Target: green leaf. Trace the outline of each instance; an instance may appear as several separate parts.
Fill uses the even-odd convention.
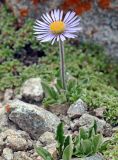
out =
[[[98,152],[101,147],[103,141],[101,140],[103,140],[103,136],[100,134],[96,135],[92,138],[92,143],[94,154],[95,152],[96,154],[97,150]]]
[[[65,160],[71,160],[73,153],[73,149],[72,138],[70,141],[70,144],[64,149],[62,159]]]
[[[51,155],[47,150],[41,147],[37,147],[39,148],[36,148],[36,150],[39,156],[40,156],[45,160],[53,160],[52,156]]]
[[[64,145],[64,150],[71,142],[71,138],[72,137],[68,136],[65,138]]]
[[[96,133],[97,135],[97,124],[95,119],[94,122],[93,126],[89,128],[89,137],[91,137],[95,135]]]
[[[110,141],[109,140],[104,142],[103,142],[100,148],[99,149],[99,150],[101,153],[106,150]]]
[[[75,86],[75,82],[73,80],[69,80],[67,84],[67,90],[70,91],[71,91],[71,89]]]
[[[60,79],[57,79],[57,81],[56,85],[55,85],[59,93],[61,93],[61,91],[63,88],[62,84]]]
[[[47,83],[43,82],[42,81],[42,85],[45,92],[46,95],[47,93],[47,96],[51,97],[53,99],[57,99],[58,97],[58,93],[53,89],[55,88],[50,87]]]
[[[80,128],[79,135],[81,140],[82,139],[87,139],[88,138],[88,134],[86,130],[84,128]]]
[[[88,155],[87,156],[91,154],[92,152],[92,144],[90,140],[88,139],[84,140],[81,140],[81,145],[84,155]]]
[[[57,129],[56,134],[57,148],[58,151],[60,156],[62,155],[64,142],[65,140],[64,131],[63,127],[64,129],[64,125],[62,121],[58,126]]]
[[[97,134],[97,124],[96,120],[94,120],[93,129],[94,127],[95,134]]]

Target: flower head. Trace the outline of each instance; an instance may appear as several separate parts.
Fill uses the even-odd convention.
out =
[[[59,41],[59,40],[63,41],[67,39],[65,38],[73,38],[77,37],[77,32],[81,30],[81,29],[80,25],[79,27],[80,21],[79,15],[78,17],[75,12],[71,11],[68,11],[64,17],[63,12],[63,11],[58,9],[58,10],[55,9],[49,13],[43,14],[41,18],[42,18],[42,21],[38,20],[36,20],[36,24],[34,25],[34,29],[37,39],[42,42],[52,41],[52,45],[55,41],[55,40]]]

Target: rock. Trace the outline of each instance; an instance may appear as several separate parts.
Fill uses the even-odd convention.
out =
[[[115,133],[117,133],[118,131],[118,126],[114,127],[113,127],[112,131]]]
[[[38,156],[36,160],[44,160],[42,157]]]
[[[70,127],[73,132],[75,131],[79,131],[80,123],[79,125],[79,120],[78,119],[74,119],[74,120],[70,122]]]
[[[38,147],[42,146],[44,145],[40,142],[39,138],[35,143],[35,146]]]
[[[3,131],[4,131],[9,128],[14,129],[17,127],[10,121],[9,121],[7,113],[8,108],[7,110],[6,107],[8,105],[6,105],[1,108],[0,109],[0,132]]]
[[[21,151],[17,151],[19,152],[14,152],[14,156],[13,160],[32,160],[32,158],[30,158],[29,154],[25,152]]]
[[[30,158],[32,158],[32,160],[37,160],[37,159],[39,156],[35,149],[33,150],[28,151],[29,155],[30,153]],[[44,160],[43,158],[42,160]]]
[[[67,115],[67,111],[69,107],[68,104],[58,104],[60,105],[56,105],[48,106],[46,109],[51,112],[57,115]]]
[[[0,101],[0,110],[3,106],[1,102]]]
[[[82,127],[83,126],[87,128],[89,128],[93,123],[95,119],[97,123],[97,128],[98,132],[100,132],[104,134],[105,130],[103,129],[107,128],[107,124],[108,125],[105,120],[102,120],[94,116],[90,115],[86,113],[87,114],[84,114],[80,117],[78,121],[78,125]]]
[[[9,148],[4,148],[3,153],[3,155],[2,155],[5,159],[6,160],[13,160],[13,151]]]
[[[57,126],[60,122],[60,120],[57,116],[42,108],[35,105],[33,105],[23,102],[19,100],[13,100],[12,102],[11,100],[10,106],[13,108],[10,114],[9,115],[9,119],[15,123],[17,125],[23,130],[30,134],[33,139],[38,139],[44,132],[49,131],[54,132],[56,130]]]
[[[104,107],[99,107],[101,108],[94,109],[94,114],[97,116],[95,117],[102,118],[104,117],[104,112],[106,108]]]
[[[44,93],[41,83],[41,79],[39,78],[31,78],[26,81],[25,82],[22,87],[20,93],[21,94],[23,99],[24,99],[28,102],[38,102],[42,101],[43,97],[44,97]]]
[[[5,145],[5,143],[1,137],[0,138],[0,154],[1,154]]]
[[[0,109],[0,129],[3,130],[9,126],[8,122],[8,118],[6,114],[5,113],[5,109],[1,108]]]
[[[87,105],[80,99],[79,99],[73,104],[72,104],[68,110],[68,112],[67,112],[69,117],[72,118],[76,118],[82,116],[87,110]]]
[[[104,127],[103,129],[103,133],[105,137],[111,137],[113,133],[111,125],[107,123]]]
[[[29,136],[23,131],[19,131],[19,130],[17,131],[9,129],[1,133],[0,134],[0,140],[1,144],[0,145],[3,147],[11,148],[13,151],[17,151],[21,150],[20,151],[22,150],[31,149],[33,146],[32,142]]]
[[[103,156],[101,154],[97,154],[89,157],[83,158],[85,159],[79,158],[72,158],[72,160],[104,160]]]
[[[23,0],[25,1],[9,0],[4,1],[6,2],[7,6],[11,8],[16,17],[19,18],[19,22],[21,20],[20,18],[22,15],[22,19],[28,16],[29,18],[29,16],[32,17],[37,17],[35,16],[45,12],[58,7],[61,2],[64,2],[61,0],[53,0],[49,1],[51,0],[43,1],[35,0],[31,1]]]
[[[12,89],[6,89],[4,96],[4,101],[6,102],[11,99],[13,98],[14,93]]]
[[[10,147],[14,150],[17,151],[21,150],[25,150],[29,147],[27,145],[27,141],[21,137],[17,135],[10,135],[12,136],[8,136],[6,142],[8,147]]]
[[[48,145],[44,148],[48,150],[48,151],[52,156],[54,160],[57,160],[57,154],[56,143],[55,143]]]
[[[47,132],[49,131],[46,132],[40,136],[39,141],[40,139],[41,143],[45,144],[43,145],[48,145],[55,142],[55,138],[53,133],[51,132]]]

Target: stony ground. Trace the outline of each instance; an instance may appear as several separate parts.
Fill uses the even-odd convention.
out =
[[[67,108],[67,111],[65,115],[63,115],[63,107],[60,107],[60,111],[56,106],[51,112],[45,109],[41,102],[44,96],[44,92],[41,85],[41,78],[31,78],[24,83],[20,91],[20,95],[15,95],[17,96],[12,95],[12,90],[7,90],[5,94],[4,100],[1,104],[0,113],[0,127],[1,131],[0,136],[0,160],[41,160],[41,157],[38,156],[35,150],[35,147],[42,146],[46,148],[53,156],[55,160],[56,160],[57,156],[56,151],[56,145],[54,133],[58,124],[60,123],[60,120],[63,120],[65,124],[65,134],[77,134],[81,126],[87,128],[91,125],[94,120],[96,120],[98,127],[98,132],[103,133],[105,139],[109,139],[112,135],[113,132],[115,132],[116,128],[114,128],[103,119],[103,113],[106,108],[98,108],[90,111],[85,103],[80,99],[79,99],[73,104]],[[103,158],[97,154],[95,157],[90,158],[90,160],[102,160]]]

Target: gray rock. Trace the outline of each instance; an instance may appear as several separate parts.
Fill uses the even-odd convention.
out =
[[[13,151],[9,148],[4,148],[2,156],[6,159],[4,160],[13,160]]]
[[[41,140],[37,140],[35,143],[36,148],[37,147],[40,147],[44,145],[39,141]]]
[[[5,144],[5,143],[1,137],[0,138],[0,154],[1,154],[4,148]]]
[[[67,115],[67,113],[69,106],[68,104],[58,104],[56,105],[52,105],[47,107],[47,110],[57,115]]]
[[[9,115],[9,119],[15,123],[17,125],[23,130],[27,132],[31,135],[31,137],[35,139],[35,138],[38,139],[40,135],[47,131],[51,131],[51,132],[56,130],[57,126],[60,122],[60,119],[55,115],[46,110],[35,105],[30,105],[32,104],[25,103],[19,100],[15,100],[11,101],[10,105],[12,108],[12,110],[10,114]]]
[[[8,118],[6,114],[5,115],[5,110],[6,109],[2,108],[0,110],[0,129],[3,130],[9,126],[8,122]]]
[[[0,101],[0,110],[3,106],[1,102]]]
[[[96,117],[101,118],[105,117],[104,116],[104,112],[106,108],[104,107],[99,107],[101,108],[94,109],[94,114],[95,112]]]
[[[33,159],[29,157],[31,156],[26,152],[20,151],[16,152],[14,152],[14,156],[13,160],[31,160]]]
[[[94,120],[96,120],[97,124],[98,133],[99,132],[104,133],[104,128],[106,128],[107,124],[105,120],[102,120],[96,117],[86,113],[87,114],[83,114],[78,121],[79,126],[82,126],[80,127],[85,126],[83,127],[88,128],[93,124]]]
[[[54,144],[47,145],[45,148],[47,151],[48,149],[48,151],[52,156],[54,160],[57,160],[57,156],[58,156],[56,147],[56,143],[52,143]]]
[[[40,136],[39,141],[40,139],[41,143],[45,144],[43,145],[48,145],[54,143],[55,142],[55,138],[53,133],[51,132],[47,132],[49,131],[46,132]]]
[[[21,150],[31,149],[33,146],[32,142],[29,136],[24,131],[19,131],[19,130],[17,131],[9,129],[5,131],[0,134],[0,145],[2,148],[7,147],[5,148],[10,148],[14,151],[20,151],[18,150],[22,151]],[[27,135],[27,137],[25,136]]]
[[[11,7],[16,17],[20,19],[19,20],[20,22],[21,10],[22,10],[26,11],[26,15],[23,17],[22,15],[22,18],[24,18],[28,16],[32,17],[36,17],[36,13],[37,11],[37,15],[38,15],[45,12],[58,7],[61,2],[63,3],[63,0],[53,0],[49,1],[51,0],[42,1],[38,1],[37,0],[36,5],[34,1],[29,1],[25,0],[21,1],[13,0],[7,0],[5,1],[7,5],[7,6]]]
[[[22,95],[22,99],[23,97],[26,101],[30,101],[30,102],[34,101],[38,102],[42,101],[44,94],[44,93],[41,83],[41,79],[39,78],[31,78],[26,81],[25,82],[22,87],[20,93]]]
[[[71,118],[75,118],[79,117],[84,114],[87,110],[87,105],[80,99],[79,99],[73,104],[72,104],[68,110],[68,112],[67,112],[69,117]]]
[[[6,102],[11,99],[13,98],[14,92],[12,89],[6,89],[4,96],[4,101]]]
[[[17,151],[22,150],[26,150],[28,148],[27,143],[27,141],[25,139],[18,135],[11,135],[7,137],[6,144],[7,146],[12,148],[12,149]]]
[[[70,121],[70,127],[73,132],[75,131],[79,131],[80,124],[79,123],[79,119],[75,119],[72,121]]]
[[[103,156],[101,154],[97,154],[89,157],[83,158],[72,158],[72,160],[104,160]]]
[[[115,133],[117,133],[118,131],[118,126],[115,127],[111,130]]]
[[[111,125],[107,123],[104,127],[103,132],[104,136],[107,137],[111,137],[113,133],[113,131]]]

